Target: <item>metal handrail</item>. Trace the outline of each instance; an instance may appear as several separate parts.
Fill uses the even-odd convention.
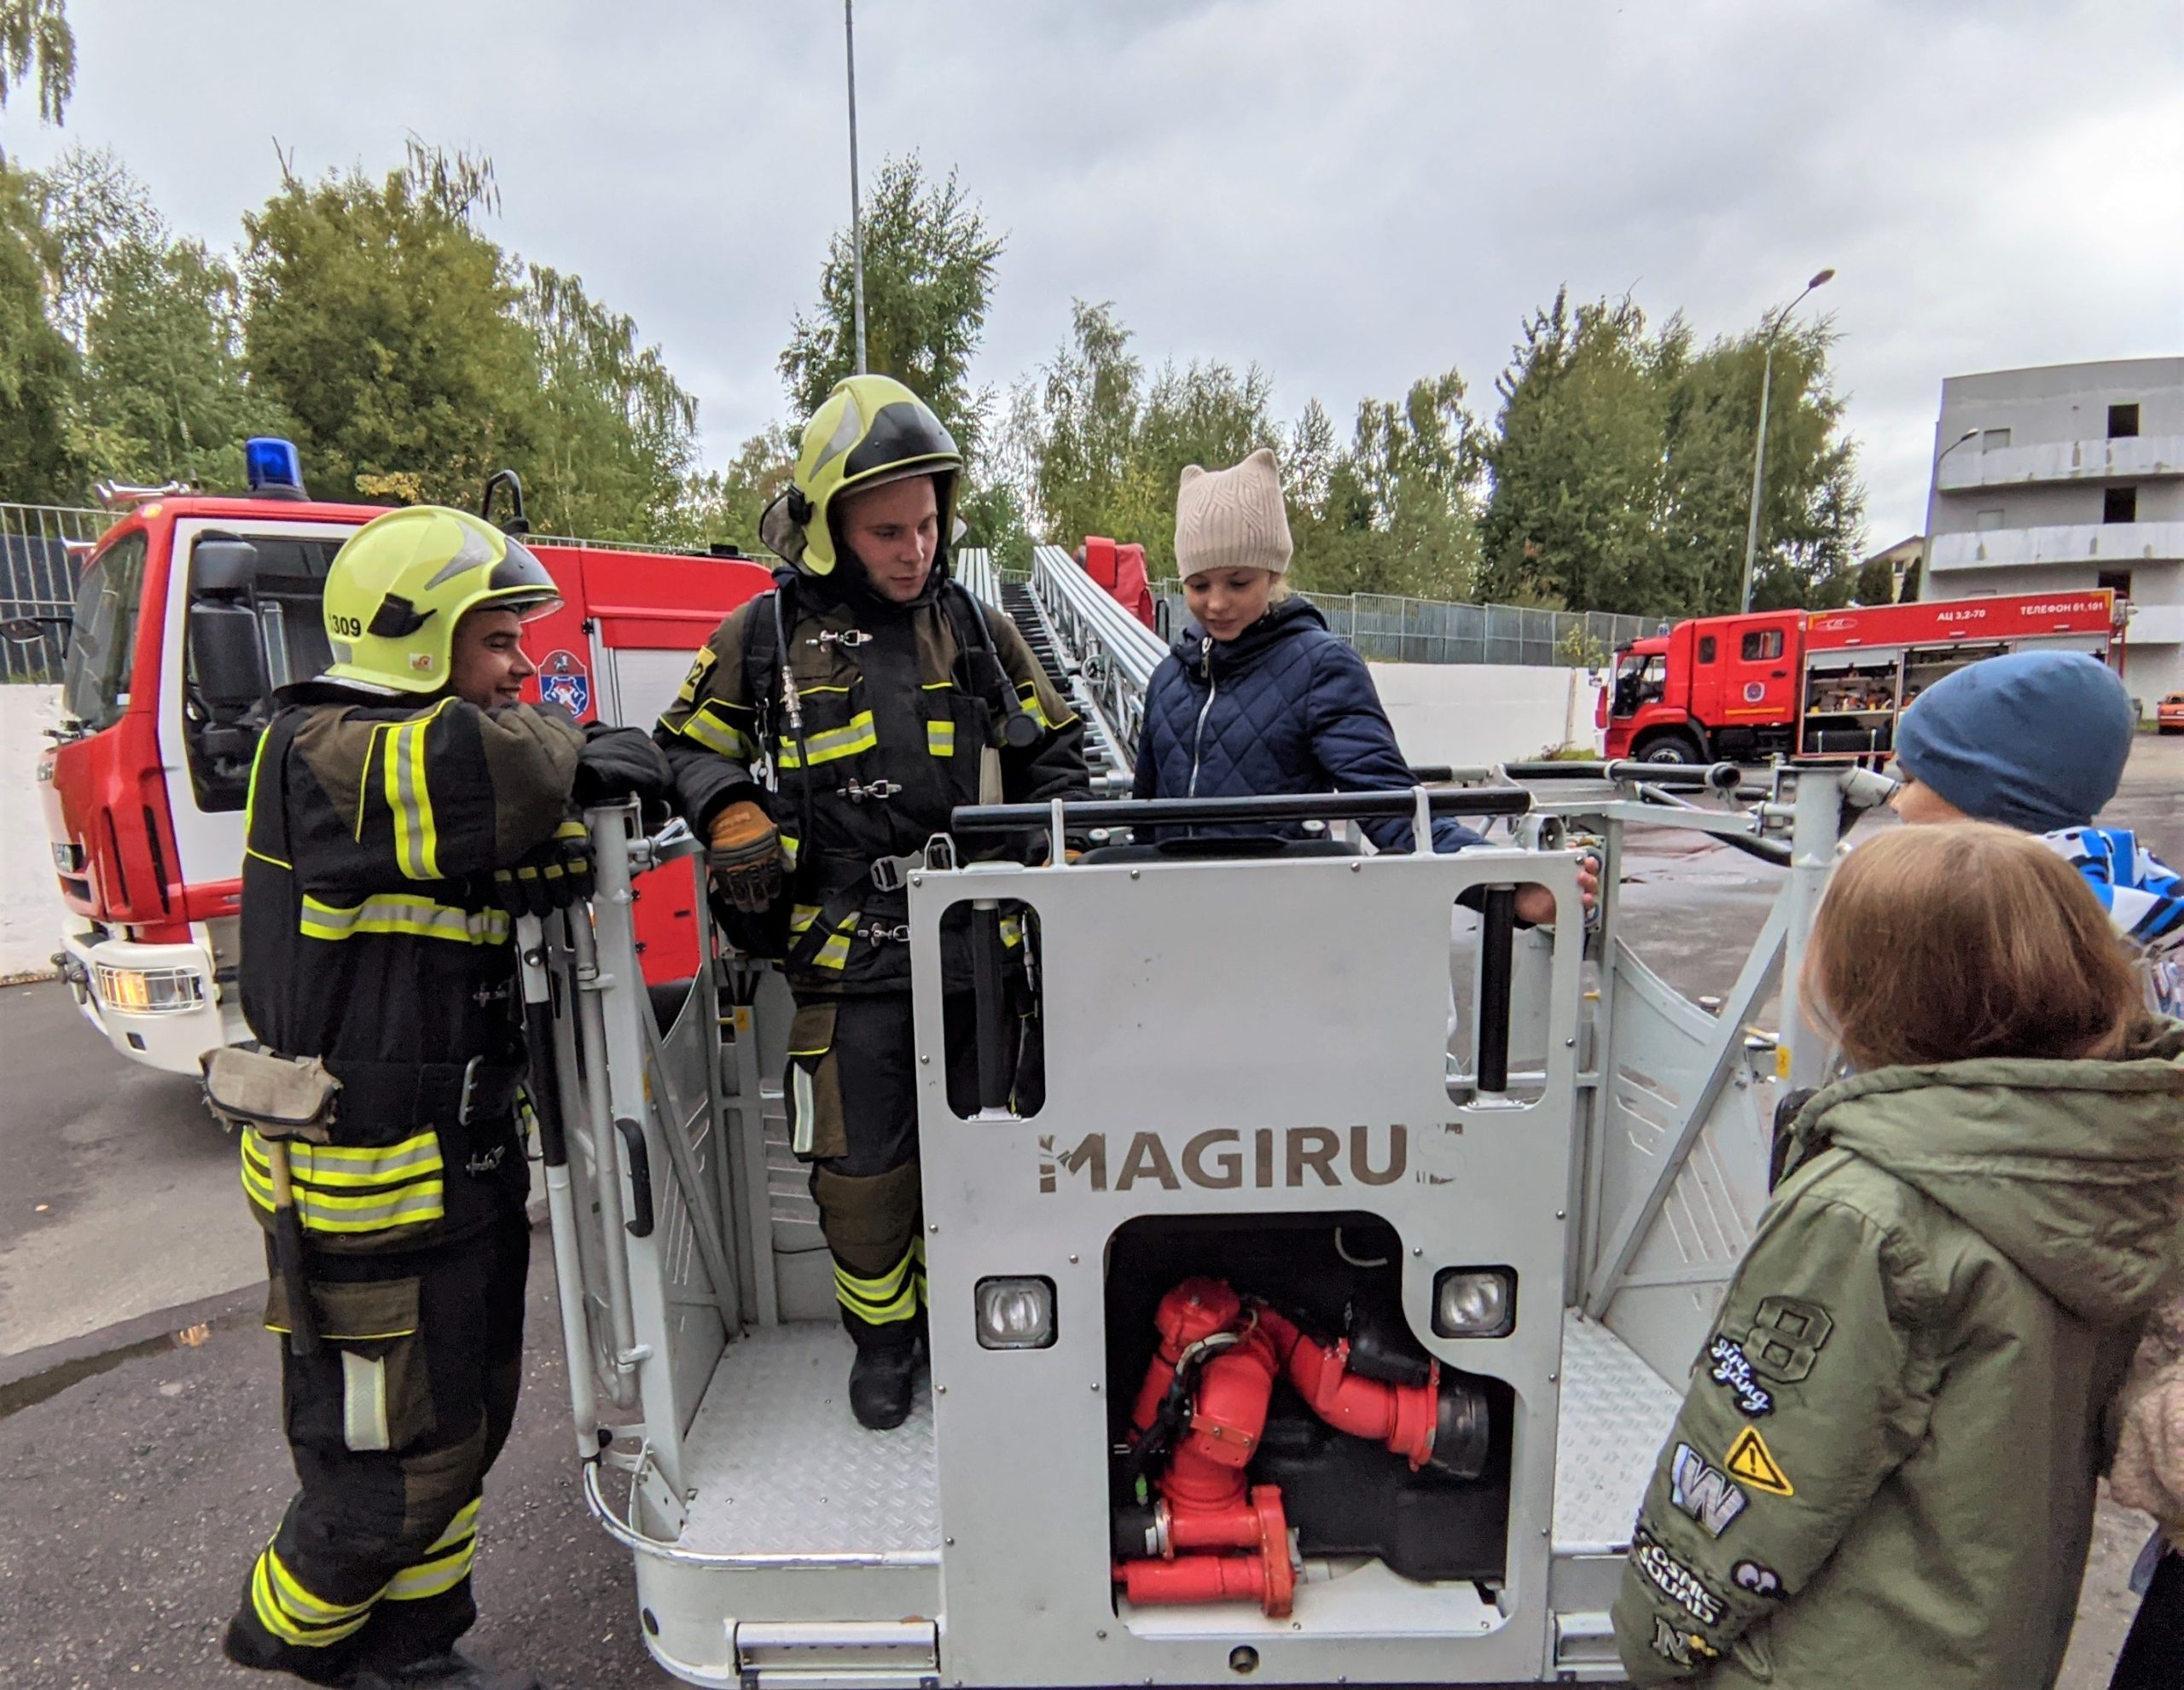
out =
[[[1081,684],[1103,718],[1114,743],[1127,754],[1134,752],[1141,736],[1145,697],[1152,675],[1167,650],[1157,637],[1087,575],[1062,548],[1045,546],[1035,549],[1032,591],[1062,638],[1078,659]]]

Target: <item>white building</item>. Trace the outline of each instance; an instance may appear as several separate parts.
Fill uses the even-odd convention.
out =
[[[1928,511],[1926,554],[1919,595],[1928,601],[2106,587],[2129,602],[2132,614],[2123,637],[2123,678],[2147,715],[2162,694],[2184,688],[2184,357],[2045,367],[1954,377],[1943,381]]]

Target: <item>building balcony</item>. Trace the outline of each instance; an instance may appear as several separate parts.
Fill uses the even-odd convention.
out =
[[[1936,468],[1935,484],[1939,493],[1960,493],[2016,485],[2145,480],[2184,475],[2184,434],[2037,442],[1980,451],[1973,443],[1947,452]]]
[[[2148,561],[2170,561],[2184,559],[2184,520],[2130,523],[2088,524],[1984,530],[1937,535],[1930,542],[1928,568],[1933,572],[2042,565],[2074,564],[2094,569],[2122,568]]]

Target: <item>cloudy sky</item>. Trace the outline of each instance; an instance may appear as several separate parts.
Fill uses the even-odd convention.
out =
[[[1705,335],[1749,324],[1825,265],[1840,272],[1814,299],[1842,333],[1838,366],[1870,493],[1868,538],[1877,548],[1920,527],[1940,380],[1972,369],[2184,352],[2184,10],[2172,0],[1827,0],[1827,3],[1540,0],[861,0],[857,11],[862,148],[868,176],[883,155],[913,151],[961,176],[1007,241],[979,375],[1001,385],[1047,357],[1066,334],[1072,297],[1113,300],[1143,356],[1261,362],[1287,416],[1316,394],[1338,418],[1428,371],[1460,367],[1483,414],[1521,318],[1566,281],[1577,297],[1629,292],[1656,317],[1681,308]],[[774,365],[793,312],[813,297],[828,233],[847,216],[841,9],[828,0],[374,0],[348,6],[221,0],[73,0],[80,76],[65,131],[40,131],[26,98],[0,117],[0,142],[32,164],[73,141],[115,148],[177,225],[224,247],[278,180],[275,138],[304,172],[398,162],[405,133],[491,154],[503,192],[493,235],[518,253],[581,274],[595,294],[633,315],[700,399],[706,451],[716,462],[785,406]]]

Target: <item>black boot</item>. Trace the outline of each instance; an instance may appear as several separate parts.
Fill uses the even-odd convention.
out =
[[[546,1690],[542,1679],[526,1670],[495,1668],[452,1650],[390,1670],[358,1669],[348,1683],[348,1690]]]
[[[908,1417],[912,1405],[920,1345],[915,1331],[907,1321],[875,1327],[861,1324],[853,1331],[857,1353],[850,1374],[849,1394],[851,1409],[859,1424],[871,1430],[889,1430],[900,1426]]]

